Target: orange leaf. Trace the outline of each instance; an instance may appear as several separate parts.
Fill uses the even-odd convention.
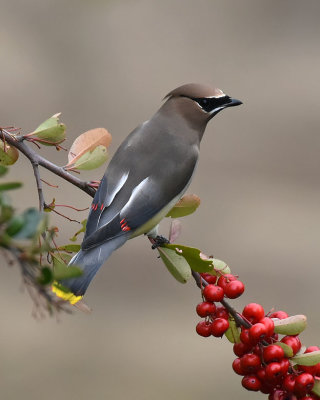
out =
[[[110,145],[112,138],[111,134],[104,128],[98,128],[87,131],[76,138],[71,147],[68,156],[68,162],[67,167],[73,164],[82,156],[89,151],[93,151],[97,146],[101,145],[107,148]]]

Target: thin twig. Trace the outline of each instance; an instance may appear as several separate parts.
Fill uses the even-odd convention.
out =
[[[89,207],[83,208],[84,209],[79,209],[69,205],[61,204],[55,204],[55,207],[63,207],[70,208],[78,212],[85,211],[89,209]]]
[[[70,221],[71,222],[75,222],[79,224],[80,224],[80,221],[73,219],[57,211],[53,208],[48,205],[45,205],[45,207],[49,209],[56,214],[63,217],[64,218]]]
[[[40,176],[38,163],[34,161],[33,163],[31,160],[31,162],[33,169],[37,187],[39,202],[39,211],[43,213],[45,202],[42,188],[42,184]]]
[[[57,185],[50,184],[50,183],[41,178],[41,181],[51,187],[55,188],[59,188],[59,186]]]
[[[52,306],[57,311],[61,310],[69,313],[72,311],[66,308],[64,303],[57,299],[53,294],[48,292],[45,287],[38,283],[37,278],[38,271],[36,268],[32,268],[30,264],[21,256],[22,254],[17,249],[8,247],[9,252],[14,255],[16,261],[20,267],[24,282],[27,286],[29,293],[32,288],[35,289],[38,295],[47,302],[47,306]],[[32,300],[33,300],[36,307],[40,304],[39,303],[34,296],[31,296]]]

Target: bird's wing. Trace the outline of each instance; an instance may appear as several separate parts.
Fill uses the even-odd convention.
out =
[[[121,190],[127,179],[129,173],[124,171],[119,171],[119,177],[118,182],[112,185],[112,181],[109,185],[106,176],[103,177],[96,193],[93,201],[91,205],[91,209],[87,220],[86,231],[85,237],[90,236],[98,228],[101,223],[101,218],[107,208],[110,206],[118,192]]]
[[[194,147],[190,151],[190,146],[183,143],[178,143],[171,137],[158,143],[154,143],[154,138],[150,141],[146,135],[143,142],[135,142],[132,133],[116,152],[99,187],[92,204],[87,223],[87,228],[82,246],[84,250],[98,246],[111,239],[123,235],[130,236],[136,230],[147,222],[164,208],[168,203],[179,195],[189,183],[198,158],[198,148]]]

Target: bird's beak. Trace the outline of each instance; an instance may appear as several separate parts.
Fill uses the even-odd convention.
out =
[[[224,106],[226,107],[230,107],[237,106],[243,104],[241,101],[233,98],[230,98],[229,102]]]

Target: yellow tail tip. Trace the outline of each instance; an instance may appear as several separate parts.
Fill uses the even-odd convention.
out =
[[[84,297],[82,296],[77,296],[71,292],[70,291],[66,291],[58,282],[54,282],[51,288],[52,292],[56,294],[56,296],[64,300],[69,302],[72,305],[74,305]]]

